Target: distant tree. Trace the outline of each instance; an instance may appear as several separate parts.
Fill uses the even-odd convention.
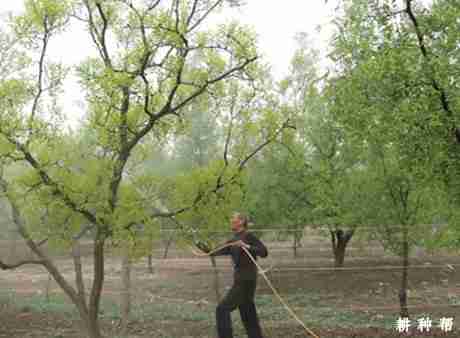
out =
[[[401,3],[390,1],[362,1],[344,2],[344,16],[338,19],[339,32],[336,37],[332,56],[336,62],[335,73],[330,86],[334,118],[342,127],[350,141],[361,146],[367,157],[368,176],[373,178],[373,189],[369,191],[370,209],[373,213],[368,214],[368,223],[381,226],[376,228],[387,246],[402,257],[404,266],[400,294],[401,316],[407,316],[407,284],[410,246],[423,242],[422,238],[431,234],[417,224],[432,223],[435,219],[444,218],[449,214],[442,202],[448,190],[440,184],[442,180],[454,185],[459,181],[452,159],[458,157],[458,145],[455,115],[458,106],[453,94],[457,88],[452,81],[458,73],[454,55],[450,60],[451,50],[457,48],[445,41],[458,41],[459,35],[440,28],[440,12],[458,17],[458,8],[449,1],[441,1],[423,11],[419,2],[408,0]],[[452,25],[451,19],[446,19],[444,23],[448,26]],[[390,231],[389,224],[399,227]],[[455,192],[449,199],[455,201]]]

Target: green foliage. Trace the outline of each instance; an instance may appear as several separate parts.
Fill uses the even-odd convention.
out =
[[[295,129],[285,130],[278,145],[274,147],[254,164],[248,194],[248,202],[258,221],[272,225],[284,225],[288,228],[295,228],[309,223],[348,226],[354,226],[364,223],[362,204],[363,200],[362,187],[365,183],[360,181],[360,147],[346,139],[342,128],[330,111],[329,96],[327,92],[321,89],[322,85],[318,75],[317,52],[308,48],[308,38],[302,35],[297,38],[300,46],[291,63],[290,75],[280,82],[278,90],[287,103],[279,108],[285,114],[289,114]]]
[[[149,243],[165,223],[154,216],[158,212],[186,210],[176,218],[179,222],[210,230],[227,224],[230,211],[242,205],[242,162],[260,144],[274,136],[281,122],[281,116],[267,108],[260,93],[258,102],[254,101],[254,82],[259,82],[259,91],[266,83],[263,67],[253,60],[257,53],[255,35],[249,28],[234,22],[207,29],[201,22],[222,6],[214,9],[208,1],[201,1],[195,9],[193,1],[179,1],[173,11],[163,5],[150,9],[147,3],[128,4],[115,1],[77,1],[27,0],[24,13],[12,19],[9,30],[1,33],[1,45],[19,50],[15,56],[5,50],[0,61],[15,71],[0,80],[0,154],[6,166],[5,178],[8,182],[9,196],[19,209],[27,230],[33,238],[48,237],[51,244],[60,248],[69,244],[91,222],[117,245],[124,241],[136,257],[149,248]],[[100,55],[85,60],[75,68],[85,96],[87,111],[84,123],[74,135],[60,131],[59,108],[50,104],[59,98],[67,69],[49,61],[47,50],[55,35],[63,33],[70,26],[73,13],[87,19],[88,37],[94,44]],[[245,112],[228,119],[233,104]],[[228,164],[223,159],[224,147],[228,157]],[[43,62],[37,65],[30,62],[37,59]]]
[[[447,49],[435,47],[437,38],[435,19],[438,6],[454,11],[444,0],[423,13],[413,2],[413,12],[420,25],[414,32],[414,23],[406,11],[396,15],[398,4],[390,1],[353,1],[344,5],[345,15],[339,22],[340,29],[345,33],[336,36],[333,55],[336,65],[337,75],[331,79],[327,89],[331,102],[331,111],[333,118],[342,128],[344,137],[356,147],[363,156],[360,165],[363,177],[368,176],[369,188],[364,190],[367,200],[366,222],[376,225],[376,231],[393,250],[398,251],[398,246],[402,239],[402,232],[395,230],[391,235],[385,230],[387,225],[409,227],[411,244],[424,242],[430,235],[429,229],[412,225],[417,224],[429,224],[446,220],[449,214],[448,208],[449,200],[442,182],[452,176],[445,171],[440,175],[439,167],[450,161],[453,138],[452,131],[452,118],[441,103],[440,97],[442,90],[449,95],[452,85],[444,84],[442,79],[448,77],[442,68],[448,66],[449,62],[441,62],[434,54],[444,57]],[[457,111],[455,103],[451,102],[450,110]],[[421,36],[424,47],[419,45]],[[456,39],[456,32],[451,36]]]
[[[24,3],[25,7],[25,11],[22,15],[15,17],[14,22],[15,26],[15,30],[18,36],[25,39],[29,44],[34,45],[34,38],[36,38],[38,33],[49,32],[62,29],[65,25],[71,10],[73,0],[26,0]]]

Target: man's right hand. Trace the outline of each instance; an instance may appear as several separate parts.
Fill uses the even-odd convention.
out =
[[[211,250],[207,244],[201,241],[197,241],[196,243],[195,241],[195,246],[199,248],[202,251],[206,253],[209,253]]]

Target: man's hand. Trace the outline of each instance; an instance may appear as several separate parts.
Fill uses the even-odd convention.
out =
[[[208,244],[203,242],[204,241],[196,241],[195,244],[195,246],[199,248],[199,249],[205,253],[209,253],[211,250]]]
[[[241,240],[237,240],[239,241],[234,242],[233,246],[234,244],[234,246],[243,247],[247,249],[251,248],[249,247],[251,246]]]

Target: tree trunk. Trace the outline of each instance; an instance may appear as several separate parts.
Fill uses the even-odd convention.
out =
[[[407,300],[408,275],[409,257],[408,229],[405,225],[403,231],[403,249],[402,253],[403,257],[403,267],[401,284],[401,288],[399,293],[400,309],[400,315],[402,318],[409,317],[409,314]]]
[[[220,301],[220,295],[219,280],[219,276],[216,261],[215,257],[211,256],[210,255],[211,262],[214,269],[214,286],[216,297],[216,302],[219,303]]]
[[[173,237],[172,233],[168,240],[166,245],[163,257],[163,259],[166,259],[168,254],[169,248],[172,242]]]
[[[89,322],[87,326],[88,328],[88,338],[102,338],[103,336],[101,335],[98,318],[90,317],[88,317]]]
[[[87,332],[88,336],[91,337],[89,332],[90,328],[89,321],[89,315],[87,305],[86,295],[86,291],[84,281],[81,258],[81,249],[80,244],[78,240],[73,243],[72,250],[72,257],[74,262],[75,278],[76,285],[77,289],[78,298],[75,304],[79,312],[81,320],[81,328],[82,332]]]
[[[345,232],[340,229],[336,230],[330,230],[332,246],[333,250],[334,258],[334,267],[343,267],[345,258],[346,248],[347,245],[351,239],[354,233],[354,230],[349,230]]]
[[[122,264],[122,283],[121,306],[121,321],[122,333],[126,333],[128,327],[130,310],[131,306],[131,296],[130,292],[131,286],[131,259],[128,250],[123,253]]]
[[[149,249],[148,260],[147,265],[148,263],[148,272],[149,274],[153,274],[154,273],[153,268],[153,250],[154,246],[153,235],[151,234],[149,234]]]
[[[86,308],[86,292],[83,273],[82,267],[81,256],[81,249],[80,244],[78,240],[76,240],[73,245],[72,248],[72,255],[74,263],[75,277],[76,284],[79,297],[81,298]]]
[[[104,249],[105,239],[98,228],[94,246],[94,276],[93,285],[88,306],[86,304],[79,251],[79,247],[74,247],[73,254],[76,276],[77,290],[70,284],[58,269],[51,258],[42,251],[39,244],[35,243],[27,230],[20,212],[14,200],[9,196],[7,196],[11,206],[13,221],[19,233],[33,253],[40,259],[40,263],[48,272],[65,293],[71,300],[78,310],[85,330],[88,338],[102,338],[100,331],[98,319],[99,305],[104,279]]]
[[[297,258],[297,237],[294,233],[293,249],[293,254],[294,258]]]
[[[79,255],[79,248],[74,247],[73,254],[76,276],[77,291],[68,283],[49,258],[44,255],[40,250],[31,243],[31,248],[36,254],[45,259],[45,267],[57,283],[69,297],[77,308],[80,315],[83,330],[85,331],[88,338],[102,338],[99,323],[98,312],[100,297],[102,291],[104,267],[103,262],[104,258],[103,253],[104,241],[102,244],[95,241],[94,264],[94,277],[93,286],[90,298],[90,305],[88,308],[86,301],[81,265],[81,259]]]
[[[47,282],[45,286],[45,293],[46,303],[49,304],[50,302],[50,291],[52,279],[52,277],[49,273]]]
[[[294,232],[293,230],[293,252],[294,258],[297,258],[297,250],[301,245],[300,246],[300,241],[302,237],[301,232],[303,231],[296,228]]]
[[[154,273],[153,268],[153,256],[151,252],[148,256],[148,271],[151,275],[152,274]]]
[[[100,230],[98,230],[94,244],[94,251],[93,255],[94,259],[94,276],[92,288],[89,300],[89,330],[90,338],[101,338],[102,336],[100,332],[99,321],[99,314],[100,300],[104,282],[104,250],[105,238],[102,234]]]

